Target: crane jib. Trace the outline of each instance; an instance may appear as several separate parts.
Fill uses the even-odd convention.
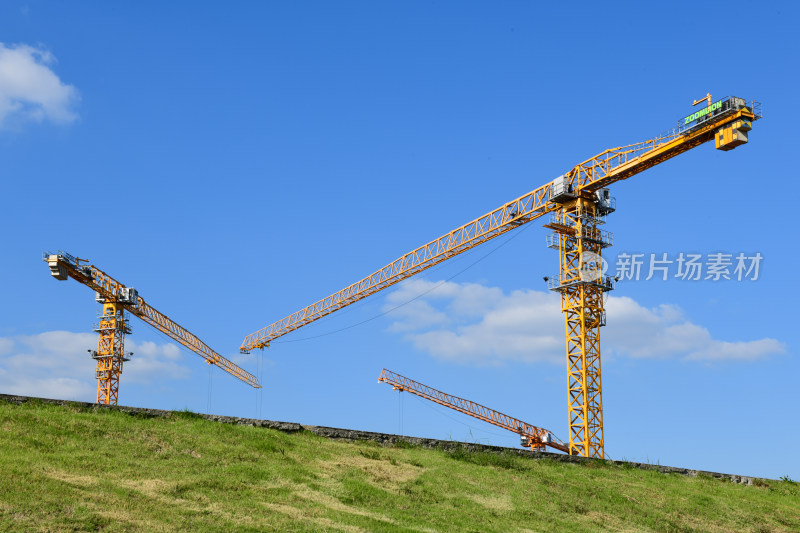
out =
[[[678,126],[655,138],[642,142],[610,149],[577,165],[554,181],[546,183],[538,188],[408,253],[363,279],[349,286],[246,336],[240,347],[242,354],[256,348],[265,349],[273,340],[422,271],[519,226],[532,221],[555,208],[556,181],[567,187],[562,194],[568,196],[587,195],[618,181],[628,178],[708,141],[715,140],[718,149],[729,150],[747,142],[747,132],[751,127],[749,122],[761,118],[761,103],[754,101],[747,103],[743,98],[728,96],[695,114],[683,118]],[[697,123],[688,126],[682,123],[693,116]]]

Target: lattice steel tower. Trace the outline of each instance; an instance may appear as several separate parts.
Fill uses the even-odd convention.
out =
[[[103,304],[103,311],[99,316],[100,322],[94,329],[98,334],[98,350],[90,352],[96,361],[97,395],[97,404],[104,404],[117,405],[120,375],[123,369],[123,363],[128,360],[132,353],[124,354],[124,336],[132,332],[124,317],[124,311],[122,307],[118,307],[116,301],[104,301],[98,296],[98,301]]]
[[[600,342],[600,327],[605,326],[604,293],[613,289],[612,280],[605,273],[602,249],[612,244],[612,234],[597,227],[605,223],[605,216],[615,209],[615,202],[606,189],[578,196],[572,190],[568,181],[564,178],[554,181],[550,198],[561,207],[552,213],[550,222],[544,226],[554,230],[548,239],[548,246],[560,252],[560,272],[558,278],[548,279],[550,289],[560,293],[562,311],[565,317],[568,394],[568,413],[570,453],[591,457],[604,458],[602,385]]]

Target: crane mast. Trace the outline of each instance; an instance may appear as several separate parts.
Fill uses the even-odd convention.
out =
[[[550,247],[559,251],[560,275],[550,280],[550,289],[560,293],[562,312],[565,316],[570,453],[603,458],[604,453],[602,390],[600,350],[600,328],[606,324],[603,294],[613,289],[611,277],[603,275],[601,252],[612,243],[611,234],[597,227],[605,221],[605,216],[616,208],[614,199],[607,195],[607,189],[602,189],[592,196],[576,198],[560,189],[561,193],[553,195],[554,201],[563,203],[561,208],[551,214],[551,222],[544,226],[554,230],[548,241]]]
[[[384,368],[377,381],[392,385],[394,390],[406,391],[449,408],[510,431],[520,435],[521,445],[536,451],[541,451],[548,446],[566,453],[571,453],[569,447],[555,437],[553,433],[548,430],[532,425],[479,404],[459,397],[448,394],[391,371]]]
[[[240,347],[242,352],[269,347],[270,342],[299,328],[496,237],[548,214],[551,218],[543,225],[553,230],[547,245],[559,251],[560,273],[552,281],[549,288],[560,293],[566,328],[568,383],[568,403],[571,452],[590,457],[604,457],[604,447],[599,328],[605,324],[603,294],[613,288],[613,280],[600,271],[602,249],[612,244],[611,234],[598,228],[615,208],[615,202],[606,187],[616,182],[629,178],[665,161],[712,140],[718,150],[728,151],[746,143],[752,122],[762,117],[760,103],[730,96],[712,103],[708,95],[708,106],[680,120],[678,126],[659,136],[643,142],[609,149],[571,168],[568,172],[522,196],[406,254],[357,282],[245,337]]]
[[[66,280],[71,277],[96,292],[96,299],[103,307],[95,330],[98,334],[98,349],[90,352],[96,361],[97,403],[116,405],[118,401],[119,379],[123,369],[123,362],[130,360],[124,350],[125,335],[132,333],[125,315],[126,310],[202,357],[209,364],[215,365],[254,388],[260,388],[257,378],[213,350],[193,334],[147,303],[134,288],[126,286],[95,266],[86,264],[86,260],[79,259],[63,251],[54,254],[45,252],[43,258],[48,264],[52,276],[58,280]]]

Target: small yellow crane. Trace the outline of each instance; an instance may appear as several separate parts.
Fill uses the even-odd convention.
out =
[[[52,276],[58,280],[66,280],[70,277],[96,291],[96,301],[104,306],[94,331],[98,332],[98,350],[89,350],[96,362],[97,394],[97,403],[116,405],[118,401],[119,379],[123,369],[123,362],[128,361],[131,354],[124,351],[124,335],[132,333],[125,317],[126,310],[202,357],[209,364],[218,366],[225,371],[255,388],[261,388],[257,378],[213,350],[193,334],[145,302],[134,288],[127,287],[87,261],[61,251],[56,253],[44,252],[43,259],[48,264]]]
[[[472,401],[448,394],[386,369],[383,369],[377,381],[392,385],[393,389],[401,392],[406,391],[428,400],[510,431],[519,435],[521,446],[529,448],[533,451],[543,451],[548,446],[568,454],[577,454],[576,450],[571,451],[567,445],[559,440],[553,433],[546,429],[532,425]]]

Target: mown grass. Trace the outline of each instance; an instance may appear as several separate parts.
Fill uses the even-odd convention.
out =
[[[307,432],[287,434],[271,430],[209,422],[188,412],[177,412],[170,418],[145,418],[110,410],[93,411],[76,405],[64,407],[34,402],[21,406],[0,402],[0,531],[446,531],[800,531],[800,485],[786,481],[767,481],[748,487],[703,477],[694,478],[596,463],[579,465],[500,454],[431,450],[405,445],[389,448],[366,442],[350,443],[327,440]]]

